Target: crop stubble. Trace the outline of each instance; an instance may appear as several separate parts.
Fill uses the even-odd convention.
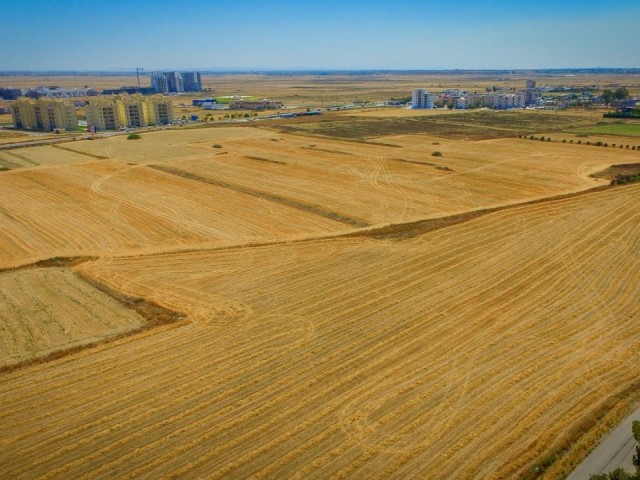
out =
[[[635,205],[640,189],[637,185],[498,212],[456,226],[400,242],[361,238],[327,240],[233,250],[97,260],[75,268],[128,294],[154,299],[167,308],[188,311],[192,324],[99,349],[92,354],[8,374],[0,387],[4,405],[0,430],[4,443],[0,461],[12,477],[59,477],[168,476],[222,478],[325,478],[330,476],[394,478],[513,478],[547,450],[560,442],[566,429],[640,374],[632,355],[640,346],[639,214]]]

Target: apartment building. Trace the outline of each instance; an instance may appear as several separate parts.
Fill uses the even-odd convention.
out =
[[[493,109],[508,109],[525,108],[525,98],[524,94],[504,93],[494,95],[493,102]]]
[[[43,99],[37,100],[22,98],[11,105],[11,112],[14,126],[18,128],[31,129],[47,131],[62,130],[74,130],[78,128],[78,121],[74,105],[60,100],[47,100]]]
[[[182,72],[182,77],[184,89],[185,92],[200,92],[202,88],[201,76],[201,72]]]
[[[87,125],[95,127],[96,131],[111,130],[117,130],[121,128],[134,128],[155,125],[169,124],[173,122],[173,107],[169,99],[158,96],[147,97],[140,95],[124,95],[108,99],[104,98],[93,100],[86,106]]]
[[[113,99],[102,99],[91,100],[89,104],[85,107],[87,121],[87,125],[95,128],[96,131],[113,130],[117,130],[122,127],[125,127],[125,115],[124,104],[119,98]]]
[[[151,76],[151,86],[153,91],[157,93],[165,93],[163,94],[169,93],[169,86],[167,77],[165,73],[159,72],[154,72]]]
[[[160,96],[153,96],[151,97],[146,97],[148,107],[149,121],[149,125],[164,125],[173,123],[174,117],[173,106],[170,100],[167,99]]]
[[[121,97],[124,111],[124,124],[128,127],[135,128],[150,125],[149,104],[143,96],[139,95],[128,96],[128,95]]]
[[[193,92],[197,92],[201,91],[201,76],[200,72],[154,72],[151,76],[151,82],[153,91],[157,93],[172,93]]]
[[[436,95],[428,92],[427,90],[418,88],[412,91],[412,108],[416,109],[420,108],[431,109],[435,107]]]

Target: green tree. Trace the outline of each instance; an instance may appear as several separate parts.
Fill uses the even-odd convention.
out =
[[[616,90],[613,95],[616,100],[621,100],[627,98],[629,95],[628,89],[625,87],[621,87],[617,89]]]
[[[601,96],[606,105],[610,105],[612,102],[614,98],[614,92],[608,89],[605,89],[602,94]]]

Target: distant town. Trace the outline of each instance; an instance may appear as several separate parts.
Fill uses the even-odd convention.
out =
[[[201,72],[193,71],[182,72],[172,71],[150,73],[150,86],[141,87],[138,67],[136,71],[138,85],[104,89],[100,92],[88,86],[81,88],[69,88],[57,86],[40,86],[36,88],[0,88],[0,99],[15,101],[0,112],[12,114],[13,128],[38,131],[73,131],[85,126],[88,132],[108,131],[200,121],[198,114],[187,118],[175,118],[172,99],[174,95],[199,94],[203,92]],[[538,86],[535,80],[527,80],[521,89],[507,88],[498,86],[486,87],[482,92],[463,89],[444,89],[436,93],[423,88],[414,89],[409,97],[383,100],[369,104],[357,101],[349,104],[328,106],[326,110],[372,107],[395,107],[415,109],[448,109],[461,110],[487,108],[494,110],[592,108],[603,105],[615,107],[618,112],[632,112],[640,99],[630,96],[625,87],[601,91],[596,85],[576,88],[557,85]],[[217,110],[278,110],[286,108],[280,100],[255,98],[249,95],[236,95],[223,97],[194,98],[191,104],[206,111]],[[302,115],[319,115],[321,110],[279,113],[270,117],[287,118]],[[78,119],[77,110],[83,108],[86,124]],[[251,118],[250,114],[244,114],[244,118]],[[205,114],[206,121],[212,114]]]

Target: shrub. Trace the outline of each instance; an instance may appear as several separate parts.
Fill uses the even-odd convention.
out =
[[[598,140],[595,144],[595,146],[603,146],[603,142],[599,141]]]
[[[213,147],[214,148],[222,148],[222,145],[218,144],[214,144]]]
[[[572,140],[571,138],[569,143],[573,143],[573,138]]]
[[[581,144],[582,143],[581,140],[577,140],[579,141],[576,143]]]
[[[563,138],[562,143],[566,143],[566,139],[564,139]]]
[[[591,143],[592,142],[588,141],[587,140],[586,145],[591,145]]]
[[[135,133],[132,133],[127,136],[128,141],[129,140],[134,140],[141,139],[141,136],[139,134]]]
[[[432,145],[440,145],[440,142],[433,142]]]
[[[547,137],[547,141],[550,142],[551,142],[551,138],[549,137]]]
[[[606,147],[608,147],[608,143],[605,142],[603,146]]]
[[[540,141],[545,141],[545,137],[543,136],[541,136],[540,139]]]
[[[438,151],[434,151],[431,155],[435,157],[440,157],[442,156],[442,152]]]
[[[532,134],[529,138],[532,140],[536,139],[535,138],[534,134],[533,136]]]

